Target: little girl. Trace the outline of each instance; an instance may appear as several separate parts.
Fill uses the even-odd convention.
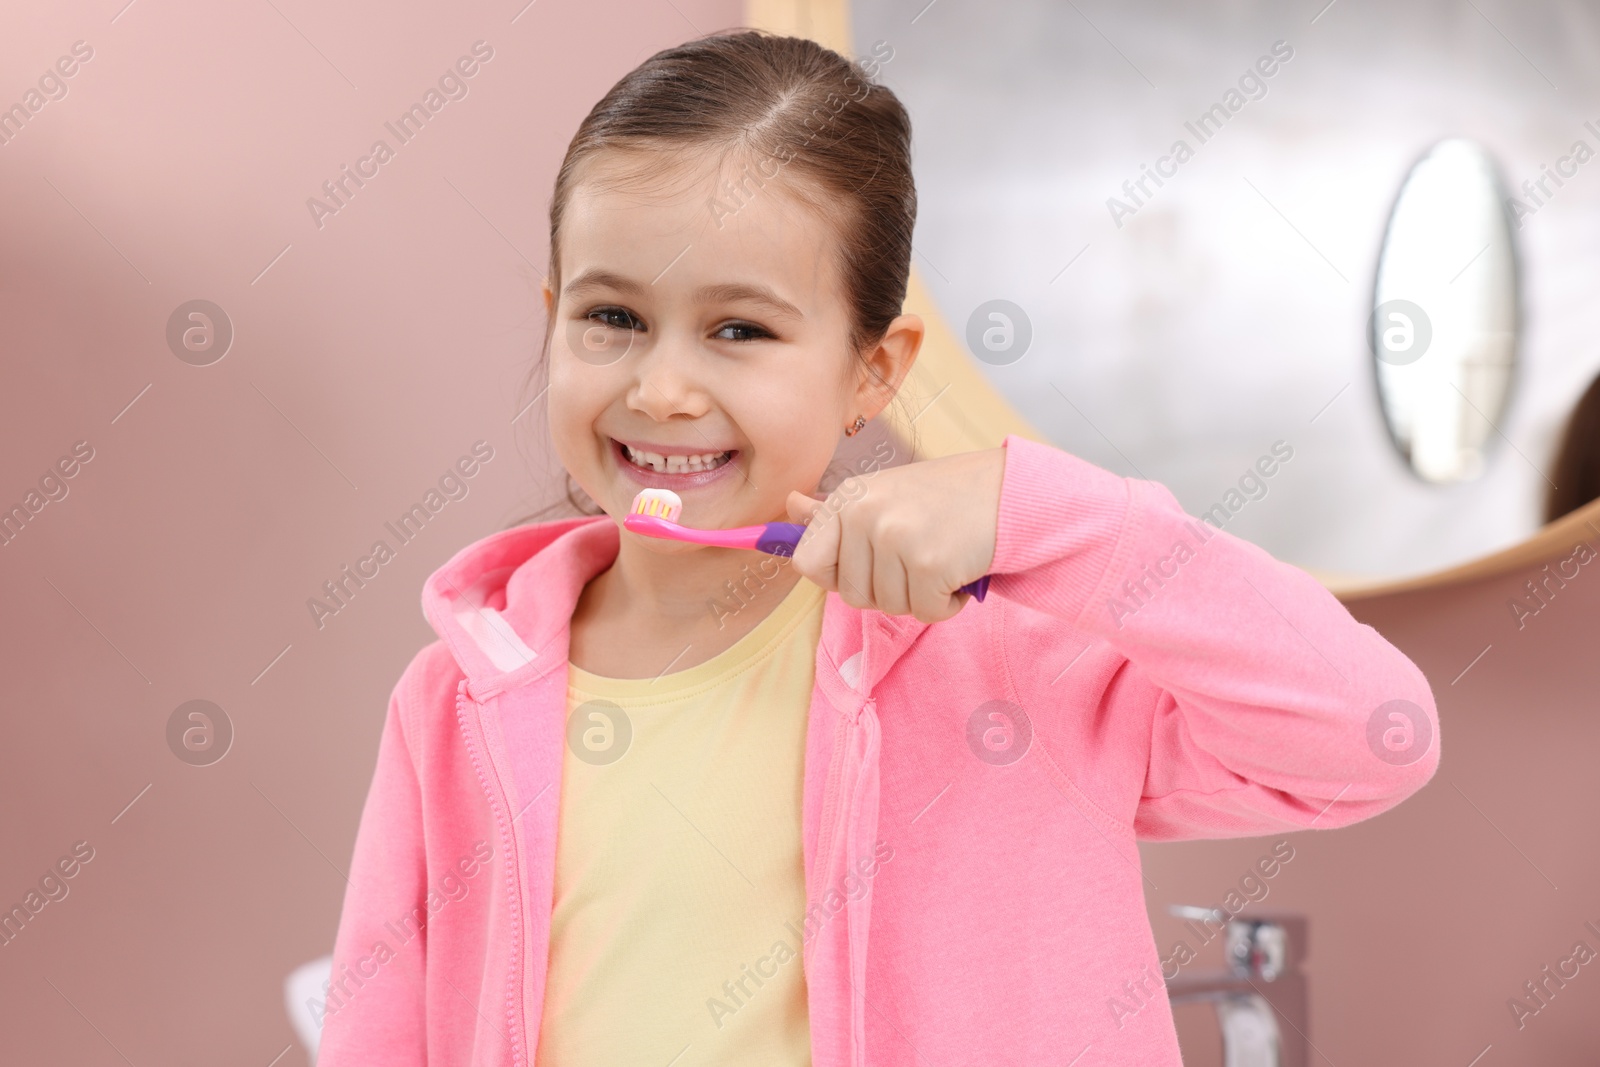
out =
[[[1186,515],[1169,491],[1016,435],[984,451],[894,466],[892,441],[822,501],[813,496],[839,445],[891,403],[923,340],[923,322],[903,313],[915,212],[908,117],[896,97],[858,66],[808,40],[745,32],[712,35],[654,55],[616,84],[580,125],[554,184],[544,357],[553,449],[600,513],[507,529],[466,547],[426,582],[423,606],[440,639],[420,652],[394,687],[354,853],[323,1014],[320,1067],[417,1065],[888,1067],[966,1064],[1178,1065],[1179,1052],[1145,904],[1137,841],[1257,835],[1349,825],[1392,807],[1429,780],[1439,762],[1435,702],[1420,670],[1305,573]],[[684,525],[712,530],[782,520],[809,523],[793,559],[647,538],[621,528],[638,491],[675,490]],[[956,590],[991,574],[983,602]]]

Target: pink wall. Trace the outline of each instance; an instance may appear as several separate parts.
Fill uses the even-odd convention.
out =
[[[81,39],[94,54],[0,151],[0,508],[18,503],[56,461],[85,439],[94,455],[0,554],[6,721],[0,753],[0,899],[9,907],[80,839],[95,854],[0,956],[0,1061],[82,1063],[269,1063],[292,1041],[281,986],[290,969],[329,950],[389,691],[412,653],[431,638],[417,599],[424,576],[464,545],[554,498],[534,416],[512,423],[543,323],[536,285],[546,261],[547,202],[559,157],[579,120],[615,80],[651,52],[743,18],[737,2],[597,3],[510,3],[317,5],[298,0],[231,5],[112,1],[90,5],[8,5],[0,38],[0,106],[10,106]],[[336,616],[315,627],[305,601],[360,556],[479,439],[495,456]],[[215,766],[191,767],[173,756],[164,734],[174,708],[197,697],[221,705],[237,732],[231,751]],[[221,305],[237,331],[230,351],[210,367],[180,362],[164,337],[171,312],[196,297]],[[383,129],[481,39],[494,53],[408,145]],[[305,202],[384,136],[397,151],[319,230]],[[297,1044],[279,1066],[303,1062]]]
[[[741,19],[737,3],[470,5],[395,13],[389,5],[331,9],[294,0],[239,7],[110,2],[93,10],[14,6],[0,40],[0,106],[16,101],[80,39],[94,54],[0,151],[0,319],[5,344],[0,409],[0,507],[11,507],[81,440],[94,454],[0,554],[7,714],[0,756],[0,903],[18,899],[80,840],[94,849],[57,900],[0,953],[0,1043],[18,1063],[268,1063],[291,1043],[281,984],[290,969],[329,949],[388,692],[410,655],[432,636],[417,608],[422,578],[464,544],[555,498],[559,484],[522,389],[542,323],[535,287],[545,260],[546,204],[558,156],[580,117],[617,77],[654,50]],[[1493,1062],[1571,1063],[1594,1040],[1600,982],[1588,969],[1518,1035],[1504,1002],[1600,917],[1600,865],[1590,851],[1595,793],[1594,661],[1586,640],[1600,602],[1600,580],[1586,573],[1520,634],[1503,605],[1516,579],[1358,608],[1428,671],[1441,700],[1447,761],[1434,785],[1395,813],[1349,831],[1296,836],[1297,857],[1273,882],[1268,904],[1312,914],[1313,1040],[1336,1063],[1467,1062],[1491,1041]],[[320,229],[305,205],[479,39],[495,50],[453,99]],[[481,440],[495,456],[339,613],[316,626],[305,604]],[[1264,845],[1248,840],[1148,847],[1153,904],[1215,902]],[[229,352],[209,367],[186,364],[167,347],[168,317],[195,298],[220,304],[236,332]],[[167,745],[173,710],[195,698],[220,705],[236,731],[231,750],[214,766],[188,766]],[[1200,1059],[1204,1014],[1184,1012],[1184,1036]],[[1495,646],[1454,686],[1450,682],[1491,641]],[[1171,941],[1176,924],[1157,915],[1158,940]]]

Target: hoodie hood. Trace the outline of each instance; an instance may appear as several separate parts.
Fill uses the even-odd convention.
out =
[[[614,562],[620,543],[620,526],[607,515],[566,519],[501,531],[465,547],[429,577],[422,590],[422,611],[467,678],[470,695],[481,700],[566,665],[571,616],[585,585]],[[856,609],[831,592],[825,602],[823,631],[818,654],[818,682],[841,710],[864,699],[928,624],[913,618]]]

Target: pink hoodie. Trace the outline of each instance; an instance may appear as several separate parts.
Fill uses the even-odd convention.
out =
[[[1247,836],[1344,826],[1387,810],[1428,782],[1439,762],[1438,721],[1430,685],[1419,669],[1307,574],[1243,540],[1190,519],[1162,484],[1117,476],[1059,449],[1009,436],[989,598],[936,625],[854,608],[827,594],[807,730],[802,835],[808,906],[803,956],[816,1067],[949,1064],[1179,1065],[1179,1053],[1145,904],[1136,840]],[[530,1064],[542,1017],[565,725],[569,619],[582,587],[615,559],[619,527],[603,515],[509,529],[469,545],[428,579],[423,610],[441,639],[418,653],[393,690],[358,835],[336,945],[318,1067]]]

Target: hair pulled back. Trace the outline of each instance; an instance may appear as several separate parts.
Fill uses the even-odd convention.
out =
[[[551,289],[558,291],[561,272],[559,239],[567,203],[588,159],[607,148],[642,149],[681,158],[709,155],[742,158],[747,164],[730,195],[709,207],[718,221],[780,171],[803,180],[786,184],[786,190],[820,211],[836,227],[842,279],[850,305],[850,350],[857,354],[880,339],[904,305],[910,267],[917,198],[910,163],[910,119],[895,93],[869,78],[876,61],[857,65],[812,40],[741,29],[708,35],[656,53],[619,80],[582,121],[566,152],[555,183],[550,212]]]

